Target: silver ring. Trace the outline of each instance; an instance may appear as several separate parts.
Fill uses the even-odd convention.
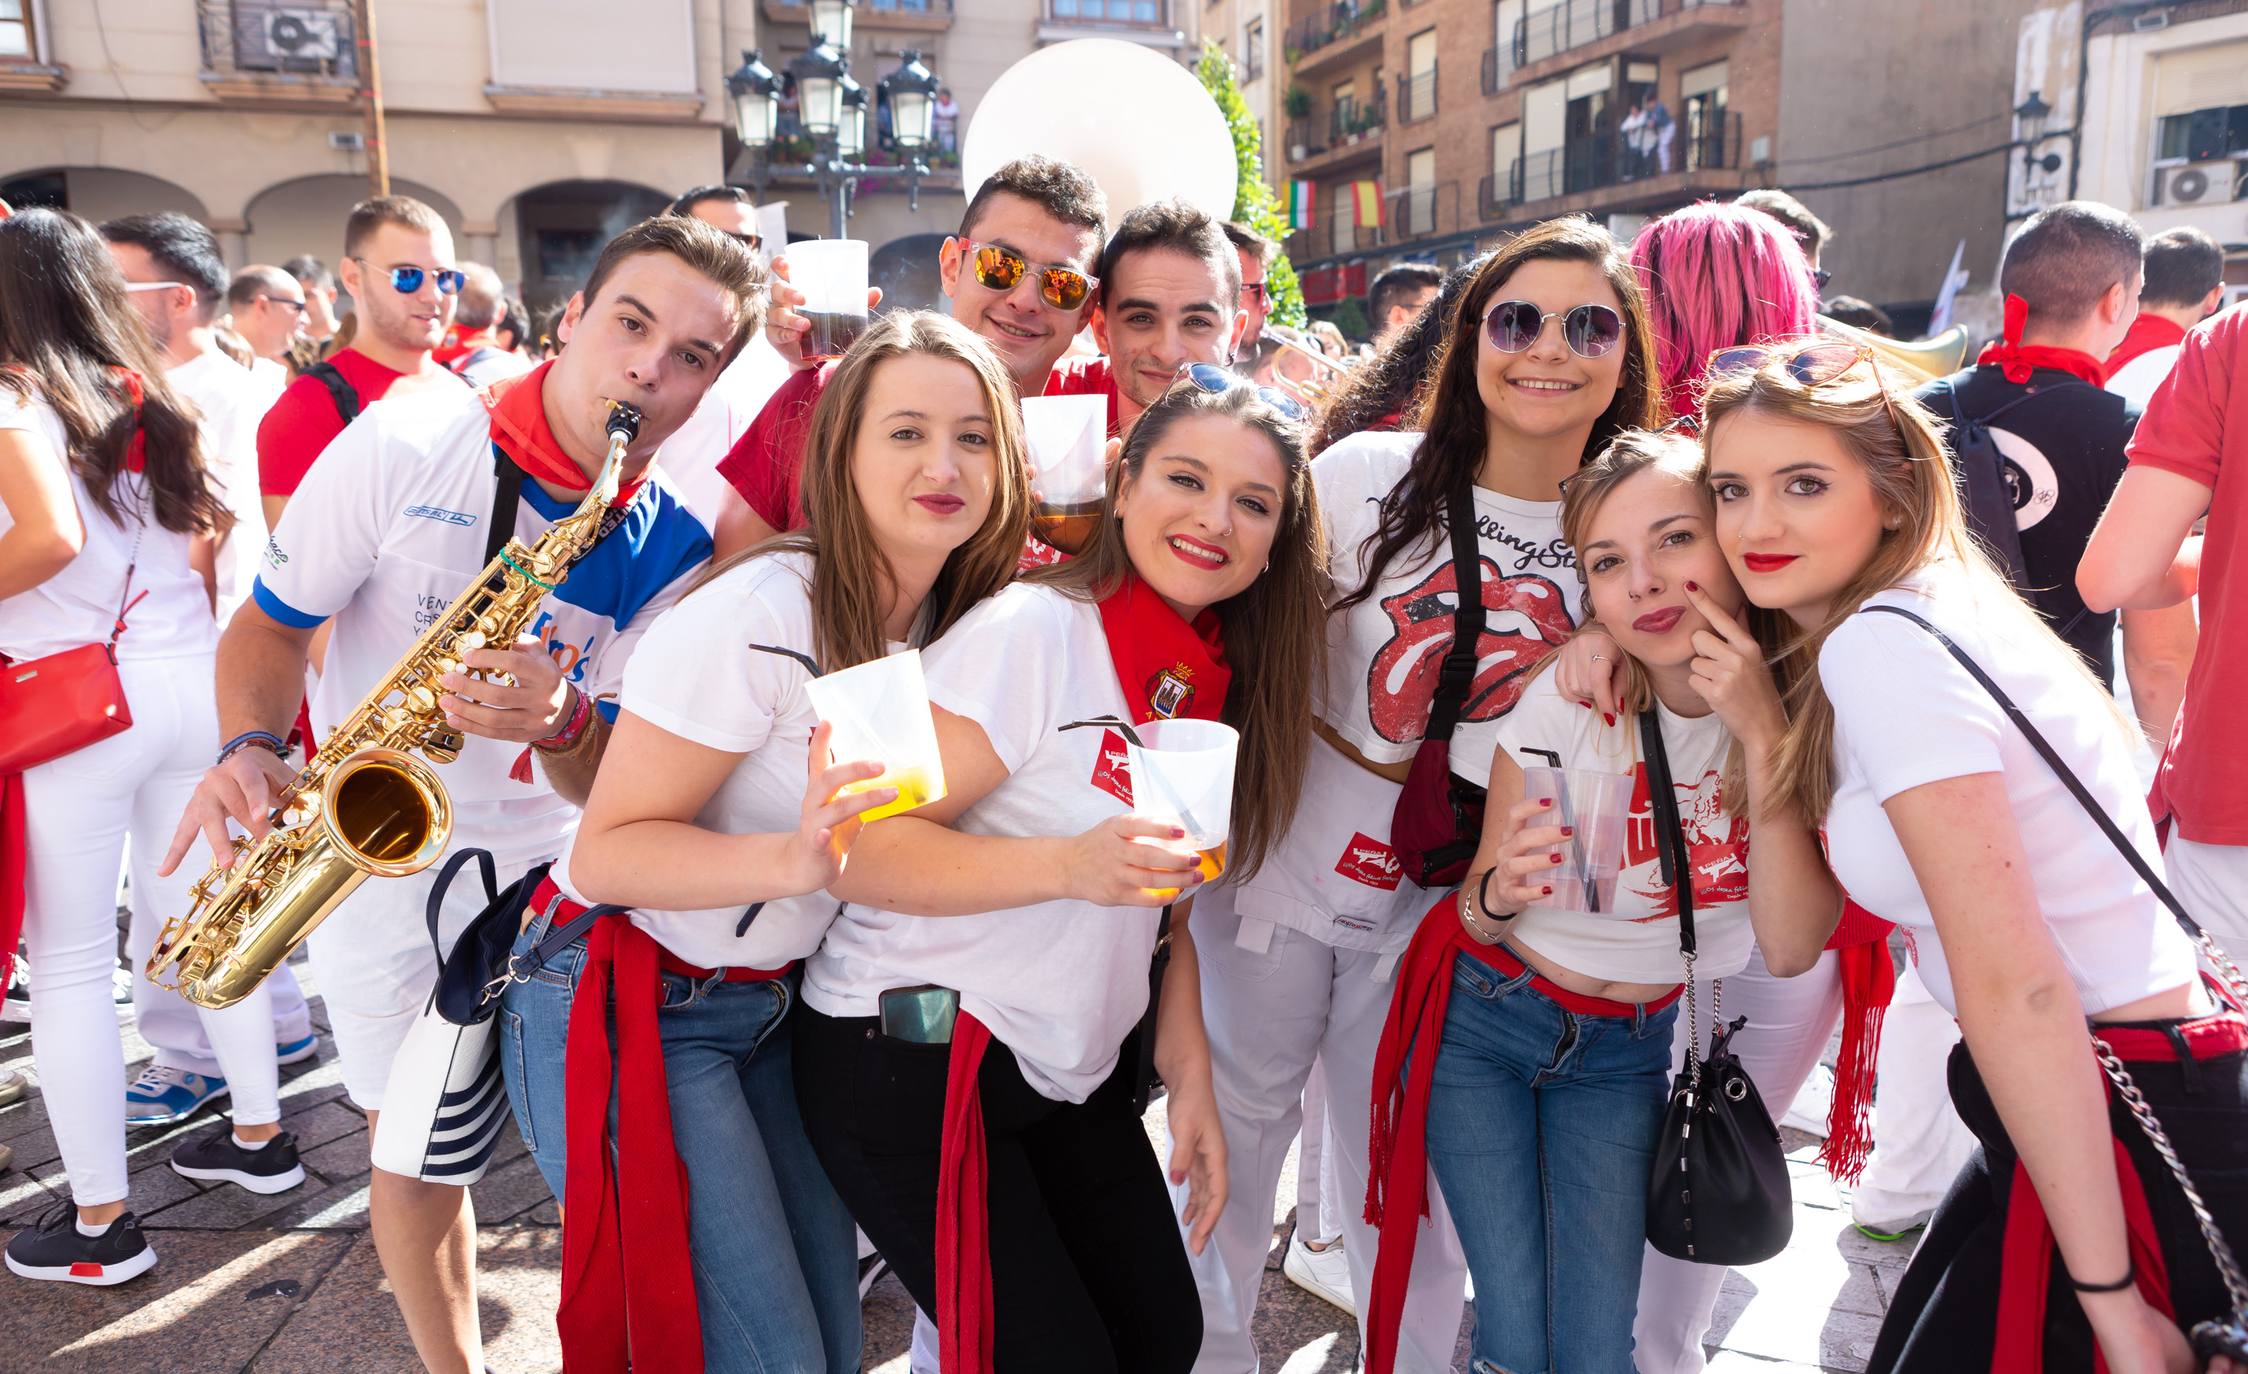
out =
[[[1590,656],[1591,661],[1607,661],[1607,656],[1595,654]]]

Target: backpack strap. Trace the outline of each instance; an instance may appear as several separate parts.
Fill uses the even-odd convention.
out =
[[[1442,662],[1424,740],[1448,740],[1457,724],[1480,657],[1480,640],[1486,621],[1480,583],[1480,559],[1476,532],[1472,479],[1466,479],[1447,504],[1447,520],[1456,599],[1451,646]]]
[[[321,360],[303,371],[300,375],[316,379],[328,390],[342,422],[347,426],[361,413],[362,405],[357,391],[330,360]]]

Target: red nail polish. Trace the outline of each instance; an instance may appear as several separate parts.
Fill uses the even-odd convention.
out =
[[[1617,718],[1613,713],[1603,713],[1603,717],[1606,724],[1611,727],[1615,725]]]
[[[1574,836],[1574,828],[1566,826],[1561,829],[1562,835],[1566,838]]]
[[[1557,852],[1549,855],[1550,860],[1553,865],[1560,865],[1563,861],[1563,856]]]
[[[1539,803],[1541,807],[1548,808],[1553,807],[1554,803],[1551,798],[1541,798]]]
[[[1541,894],[1545,896],[1551,896],[1553,893],[1553,889],[1549,886],[1541,887]]]
[[[1694,581],[1689,580],[1684,583],[1687,590],[1691,592],[1698,592],[1701,590]]]

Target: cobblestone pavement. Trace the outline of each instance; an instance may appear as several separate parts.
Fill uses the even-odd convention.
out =
[[[308,1182],[273,1198],[179,1178],[166,1165],[175,1144],[216,1117],[131,1134],[132,1206],[145,1222],[162,1262],[150,1275],[110,1290],[29,1282],[0,1272],[0,1371],[97,1371],[101,1374],[299,1374],[390,1374],[417,1368],[404,1329],[383,1282],[367,1224],[368,1139],[363,1118],[346,1100],[318,1000],[313,1015],[323,1035],[318,1058],[283,1070],[284,1127],[298,1137]],[[1713,1374],[1857,1374],[1907,1255],[1906,1245],[1869,1242],[1850,1228],[1834,1185],[1810,1161],[1812,1143],[1790,1132],[1797,1206],[1794,1242],[1782,1256],[1729,1277],[1714,1332]],[[511,1126],[488,1175],[473,1191],[479,1223],[482,1324],[490,1366],[503,1374],[559,1369],[551,1316],[558,1291],[560,1244],[557,1207]],[[1289,1218],[1276,1213],[1275,1242],[1256,1325],[1265,1374],[1349,1374],[1359,1342],[1344,1313],[1290,1284],[1279,1271]],[[11,1234],[67,1193],[23,1025],[0,1023],[0,1064],[32,1075],[34,1093],[0,1112],[0,1141],[14,1150],[14,1167],[0,1175],[0,1234]],[[894,1279],[884,1279],[868,1297],[865,1367],[869,1374],[907,1374],[912,1307]],[[149,1053],[124,1015],[125,1050],[136,1069]],[[1150,1111],[1150,1134],[1163,1139],[1161,1104]],[[1292,1166],[1279,1196],[1294,1197]],[[1467,1364],[1464,1329],[1457,1368]]]

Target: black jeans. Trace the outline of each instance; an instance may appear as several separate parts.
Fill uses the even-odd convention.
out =
[[[1116,1072],[1082,1105],[1044,1098],[1026,1083],[1012,1053],[995,1040],[985,1055],[979,1078],[989,1159],[989,1227],[996,1324],[995,1365],[1000,1374],[1163,1374],[1190,1369],[1202,1343],[1199,1299],[1160,1166],[1129,1100],[1135,1047],[1127,1041]],[[872,1018],[829,1018],[805,1006],[797,1014],[794,1066],[798,1102],[815,1151],[855,1219],[924,1311],[935,1310],[936,1198],[949,1047],[912,1044],[883,1036]]]
[[[1987,1369],[1991,1364],[2008,1198],[2017,1157],[1964,1043],[1954,1048],[1948,1065],[1949,1090],[1962,1118],[1982,1143],[1935,1213],[1887,1311],[1869,1366],[1869,1374]],[[2127,1064],[2235,1253],[2248,1244],[2248,1054],[2191,1061]],[[2110,1092],[2110,1122],[2143,1180],[2168,1272],[2173,1305],[2182,1327],[2230,1314],[2227,1296],[2184,1196],[2126,1107]],[[2092,1335],[2057,1253],[2048,1283],[2043,1368],[2055,1371],[2090,1371],[2094,1346]],[[2169,1023],[2137,1023],[2160,1031]]]

